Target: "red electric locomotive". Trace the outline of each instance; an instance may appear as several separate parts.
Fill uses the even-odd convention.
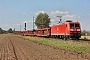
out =
[[[57,25],[52,26],[51,29],[51,36],[53,37],[57,37],[62,39],[66,38],[65,39],[71,38],[78,39],[81,37],[81,32],[80,23],[78,22],[66,21],[65,23],[61,23]]]

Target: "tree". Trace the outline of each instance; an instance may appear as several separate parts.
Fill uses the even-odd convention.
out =
[[[83,30],[82,32],[81,32],[83,36],[87,36],[86,35],[90,36],[90,31]]]
[[[47,13],[42,14],[44,13],[40,13],[37,17],[35,21],[35,26],[36,24],[37,28],[41,28],[50,27],[50,25],[49,27],[50,19]]]
[[[5,30],[3,30],[3,34],[7,34],[7,31]]]
[[[9,28],[8,33],[12,33],[12,28]]]
[[[3,31],[1,27],[0,30],[0,34],[3,34]]]

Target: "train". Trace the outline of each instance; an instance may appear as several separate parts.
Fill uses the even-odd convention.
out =
[[[76,21],[78,22],[69,21],[67,20],[66,22],[57,24],[58,25],[54,25],[48,28],[43,28],[31,30],[27,30],[16,32],[14,33],[17,34],[24,36],[32,36],[45,37],[50,37],[54,38],[65,39],[65,40],[68,39],[80,39],[81,35],[81,29],[80,22]]]

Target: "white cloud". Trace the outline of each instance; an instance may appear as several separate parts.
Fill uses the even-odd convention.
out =
[[[2,11],[6,14],[9,14],[9,12],[5,10],[6,11]]]
[[[88,14],[89,15],[90,17],[90,14]]]
[[[25,21],[22,23],[27,23],[29,21]]]
[[[3,26],[8,27],[10,25],[5,25]]]
[[[45,13],[45,11],[39,11],[34,13],[37,15],[40,13]]]
[[[33,12],[30,12],[31,15]]]
[[[81,18],[79,17],[81,16],[71,15],[70,16],[69,11],[63,11],[55,10],[57,11],[47,12],[46,12],[49,16],[50,17],[52,22],[54,21],[58,21],[60,19],[58,18],[56,17],[58,16],[62,16],[62,19],[65,20],[73,20]],[[40,13],[45,13],[45,11],[39,11],[34,13],[37,15]]]
[[[24,17],[25,16],[29,16],[29,14],[25,12],[23,12]]]
[[[81,18],[79,17],[81,16],[72,15],[66,15],[62,18],[66,20],[72,20]]]
[[[80,16],[72,15],[69,14],[69,11],[62,11],[56,10],[58,11],[55,11],[48,13],[51,19],[55,18],[57,19],[57,16],[62,16],[62,19],[65,20],[74,20],[80,18]],[[52,17],[53,17],[54,18],[52,18]],[[59,19],[59,18],[58,17],[58,19]]]
[[[13,26],[20,26],[22,24],[16,24]]]
[[[7,11],[4,11],[5,14]]]
[[[32,22],[31,20],[26,20],[22,22],[20,23],[22,24],[29,23],[33,23]]]
[[[53,16],[60,15],[65,15],[69,13],[68,11],[62,11],[56,10],[58,11],[54,11],[50,12],[50,15],[52,16],[55,15]]]

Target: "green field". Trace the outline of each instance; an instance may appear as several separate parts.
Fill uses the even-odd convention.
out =
[[[30,40],[38,42],[44,44],[48,45],[53,46],[59,47],[72,50],[79,52],[83,52],[88,53],[90,54],[90,43],[77,41],[67,40],[62,40],[56,39],[46,38],[34,37],[24,36],[16,35],[14,36],[18,36],[18,37]]]

